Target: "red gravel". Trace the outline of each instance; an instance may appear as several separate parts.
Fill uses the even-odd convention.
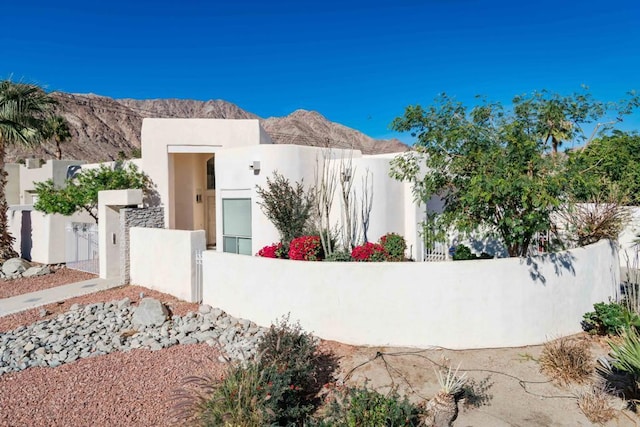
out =
[[[172,392],[181,384],[183,378],[194,375],[210,374],[217,376],[223,373],[225,366],[216,360],[218,355],[215,349],[205,344],[175,346],[154,352],[147,350],[137,350],[125,353],[117,353],[84,359],[54,368],[33,368],[0,376],[0,426],[164,426],[175,425],[170,418]]]
[[[50,274],[36,277],[12,279],[8,280],[0,280],[0,298],[6,298],[14,296],[37,291],[75,282],[93,279],[97,275],[69,269],[63,267]]]

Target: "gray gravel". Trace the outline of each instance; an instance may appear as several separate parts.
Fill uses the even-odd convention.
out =
[[[85,306],[75,305],[68,311],[48,320],[44,320],[0,334],[0,375],[33,367],[55,367],[81,359],[118,352],[125,352],[135,349],[148,349],[154,351],[180,344],[206,343],[223,351],[230,360],[247,360],[255,355],[257,341],[266,330],[245,319],[237,319],[216,308],[201,305],[198,312],[190,312],[183,316],[173,316],[157,326],[142,326],[131,321],[136,308],[126,298],[119,301],[94,303]]]

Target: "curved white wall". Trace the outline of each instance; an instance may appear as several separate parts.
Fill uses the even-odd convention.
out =
[[[323,338],[359,345],[387,345],[416,347],[441,346],[455,349],[505,347],[539,344],[553,338],[579,332],[582,315],[591,310],[593,303],[607,300],[615,295],[619,281],[618,255],[607,240],[592,245],[552,256],[528,260],[516,258],[472,261],[429,263],[327,263],[278,260],[206,251],[203,255],[203,302],[221,308],[234,316],[247,318],[265,326],[289,312],[292,320],[299,320],[303,328]]]

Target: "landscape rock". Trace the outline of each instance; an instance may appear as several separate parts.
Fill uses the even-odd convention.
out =
[[[51,272],[48,266],[44,265],[45,266],[33,266],[28,268],[23,272],[22,273],[22,277],[30,277],[46,275],[51,273]]]
[[[24,272],[31,267],[31,264],[27,261],[21,258],[12,258],[4,262],[2,266],[2,271],[5,275],[9,277],[18,275]]]
[[[168,310],[161,302],[153,298],[143,298],[134,312],[132,319],[132,324],[144,326],[159,326],[163,324],[168,317]]]

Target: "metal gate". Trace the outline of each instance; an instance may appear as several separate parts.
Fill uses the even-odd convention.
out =
[[[66,267],[95,274],[99,274],[99,251],[98,228],[97,224],[91,223],[72,222],[67,224],[66,229]]]

